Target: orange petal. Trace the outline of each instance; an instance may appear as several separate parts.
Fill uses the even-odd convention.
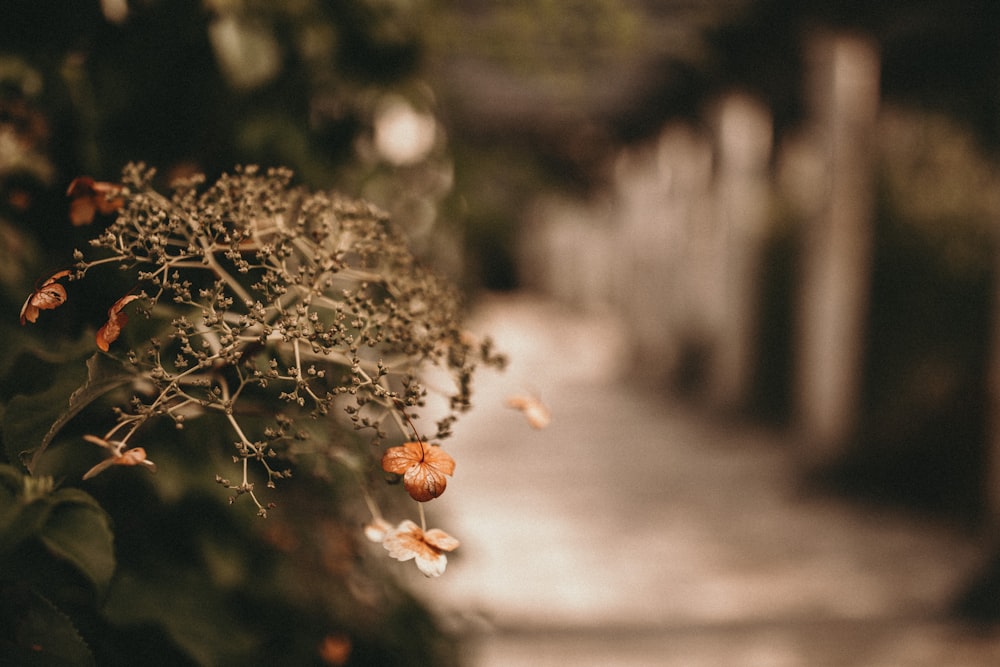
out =
[[[423,443],[419,443],[423,446],[423,459],[424,465],[430,466],[447,475],[453,475],[455,468],[455,462],[453,458],[445,452],[440,447],[427,445]]]
[[[127,316],[120,313],[112,316],[109,319],[97,332],[95,338],[97,346],[103,351],[109,351],[110,345],[113,342],[119,337],[122,328],[127,322]]]
[[[326,664],[335,666],[346,665],[349,661],[352,648],[352,644],[350,638],[345,635],[340,634],[336,635],[328,635],[324,637],[318,649],[318,653],[322,661]]]
[[[70,204],[70,210],[69,215],[72,226],[80,226],[92,223],[97,211],[94,201],[91,197],[81,197],[73,200]]]
[[[96,338],[96,344],[103,351],[108,352],[111,343],[115,341],[120,335],[122,329],[128,321],[128,317],[123,313],[120,312],[124,306],[134,300],[140,298],[136,295],[127,295],[114,303],[109,310],[109,320],[97,331]]]
[[[62,270],[52,275],[37,289],[30,295],[23,305],[20,314],[20,321],[22,325],[26,322],[36,322],[40,310],[53,309],[63,304],[68,297],[64,286],[55,281],[70,274],[70,270]]]
[[[38,308],[31,303],[34,296],[32,293],[28,298],[23,305],[20,314],[20,322],[23,326],[27,322],[36,322],[40,312]]]
[[[404,475],[404,485],[411,497],[420,502],[425,502],[442,495],[447,485],[446,475],[454,474],[455,461],[439,447],[430,446],[421,441],[405,443],[401,446],[388,449],[383,456],[382,467],[387,472]]]
[[[418,464],[423,460],[423,449],[420,442],[406,442],[403,445],[387,449],[383,456],[381,464],[384,471],[395,474],[404,474],[409,470],[411,466]]]
[[[419,502],[426,502],[440,496],[446,490],[447,480],[444,474],[431,466],[420,464],[412,467],[404,474],[404,486],[411,497]]]
[[[156,466],[152,462],[147,459],[147,455],[143,447],[135,447],[122,453],[122,455],[113,459],[114,465],[133,466],[141,464],[149,466]]]
[[[73,198],[70,207],[70,219],[73,225],[77,226],[91,223],[99,210],[103,214],[113,213],[124,205],[124,198],[120,196],[123,189],[121,185],[104,182],[96,182],[90,177],[78,177],[71,182],[67,190],[67,195]]]

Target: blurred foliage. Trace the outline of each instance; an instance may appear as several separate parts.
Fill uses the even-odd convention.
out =
[[[905,112],[888,107],[881,123],[882,158],[877,216],[861,434],[857,449],[843,467],[850,486],[869,495],[976,520],[986,507],[985,466],[988,444],[988,377],[994,326],[996,249],[994,227],[999,210],[996,189],[998,170],[968,126],[936,113]]]

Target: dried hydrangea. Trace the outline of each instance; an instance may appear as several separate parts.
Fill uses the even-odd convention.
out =
[[[237,496],[249,495],[263,516],[267,509],[251,482],[250,466],[260,466],[269,487],[291,474],[285,462],[305,453],[352,464],[358,470],[377,470],[383,449],[395,441],[438,455],[431,442],[446,438],[457,415],[470,406],[470,381],[477,364],[502,364],[488,342],[477,343],[460,328],[461,304],[457,291],[414,258],[404,239],[376,206],[333,193],[308,191],[291,185],[292,174],[284,169],[239,168],[208,185],[201,176],[176,182],[166,196],[153,187],[154,171],[139,163],[126,167],[121,183],[98,183],[84,178],[71,188],[73,224],[86,224],[98,216],[111,218],[85,251],[76,251],[73,270],[52,275],[26,302],[21,321],[36,322],[40,310],[55,308],[72,296],[57,279],[84,280],[99,270],[121,270],[135,283],[133,288],[93,307],[109,315],[94,342],[142,380],[130,404],[120,409],[114,426],[91,442],[114,443],[111,462],[131,452],[150,419],[169,418],[181,429],[188,418],[215,417],[232,433],[233,457],[242,474],[236,482],[219,473],[217,480]],[[415,427],[416,411],[425,409],[428,392],[420,378],[430,365],[444,370],[451,379],[435,433],[423,436]],[[367,465],[334,434],[345,427],[370,435]],[[143,330],[160,332],[150,339],[130,333],[129,318],[147,317]],[[444,490],[443,482],[420,497],[426,500]],[[261,412],[273,415],[262,423]]]

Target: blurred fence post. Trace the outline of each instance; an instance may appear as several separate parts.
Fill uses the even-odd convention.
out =
[[[716,143],[717,149],[714,190],[714,214],[719,256],[723,260],[715,267],[719,274],[714,278],[719,287],[720,316],[711,333],[713,337],[708,382],[711,399],[720,407],[729,410],[746,408],[752,386],[758,342],[762,252],[769,219],[771,196],[770,162],[773,137],[772,119],[769,110],[756,100],[744,94],[734,93],[722,99],[716,115]]]
[[[824,205],[806,227],[802,255],[797,352],[797,415],[808,442],[807,459],[818,464],[836,459],[856,429],[862,385],[866,315],[870,285],[874,205],[874,134],[879,102],[880,61],[875,43],[861,36],[841,35],[817,35],[809,48],[811,114],[827,171]]]
[[[991,315],[992,328],[988,361],[989,365],[987,373],[987,427],[985,485],[984,498],[988,515],[988,520],[996,538],[1000,541],[1000,252],[994,250],[994,302]],[[1000,248],[1000,230],[994,230],[994,243],[996,248]]]

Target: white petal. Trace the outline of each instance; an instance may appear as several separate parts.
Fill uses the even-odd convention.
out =
[[[447,563],[447,557],[443,554],[439,554],[430,558],[423,556],[416,556],[415,562],[419,570],[427,577],[440,577],[445,571]]]

